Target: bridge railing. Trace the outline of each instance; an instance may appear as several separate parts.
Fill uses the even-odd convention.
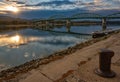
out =
[[[106,16],[107,19],[120,19],[120,12],[112,14]]]
[[[39,21],[37,22],[41,21],[45,21],[58,20],[68,20],[81,19],[104,19],[102,18],[111,19],[120,19],[120,12],[116,13],[104,16],[99,14],[93,13],[78,13],[68,17],[68,16],[62,14],[62,15],[57,14],[57,15],[50,16],[49,18],[45,19],[36,20],[35,22]]]

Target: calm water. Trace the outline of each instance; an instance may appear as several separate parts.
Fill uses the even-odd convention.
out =
[[[71,32],[79,33],[83,33],[90,34],[95,31],[101,31],[102,29],[102,27],[97,25],[93,25],[89,26],[72,26],[71,28]],[[106,27],[108,28],[106,29],[113,29],[120,28],[120,26],[118,25],[112,25],[114,26],[110,25]],[[60,27],[62,28],[55,28],[54,31],[58,31],[67,32],[66,28],[64,27]]]
[[[0,71],[4,69],[11,68],[9,67],[17,66],[26,62],[34,59],[41,58],[45,57],[57,51],[62,50],[68,47],[73,46],[78,43],[85,41],[91,38],[91,36],[83,35],[77,35],[62,33],[58,33],[45,31],[30,29],[22,29],[24,30],[12,31],[5,31],[0,32]],[[83,33],[91,34],[91,32],[96,31],[102,30],[101,27],[102,26],[81,26],[79,27],[72,27],[71,30],[72,32]],[[52,30],[61,31],[65,31],[66,33],[66,28],[64,27],[60,28],[56,28]],[[119,26],[108,26],[108,29],[119,28],[120,28]]]
[[[91,38],[91,36],[73,35],[72,34],[56,33],[52,32],[44,31],[29,29],[24,29],[22,30],[17,31],[13,31],[1,32],[0,35],[0,70],[2,70],[11,67],[19,65],[31,60],[38,58],[42,58],[47,56],[57,51],[62,50],[68,47],[72,46],[76,44],[87,40]]]

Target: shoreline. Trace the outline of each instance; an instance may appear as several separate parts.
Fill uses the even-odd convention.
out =
[[[118,31],[120,30],[116,31],[113,33],[103,37],[89,40],[81,43],[80,44],[76,44],[75,46],[67,48],[67,49],[57,52],[55,52],[55,53],[50,55],[50,56],[43,58],[38,59],[30,61],[31,62],[27,62],[19,66],[14,67],[6,70],[1,71],[0,74],[0,81],[4,80],[8,80],[13,78],[20,74],[23,74],[35,68],[37,68],[41,65],[44,65],[56,60],[59,59],[63,58],[65,56],[75,52],[76,51],[81,49],[85,47],[93,44],[100,41],[105,39],[112,35],[113,34],[120,32]]]

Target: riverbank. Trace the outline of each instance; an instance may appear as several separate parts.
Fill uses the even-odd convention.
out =
[[[120,39],[120,33],[113,35],[108,38],[107,39],[96,43],[87,47],[82,50],[80,50],[78,51],[81,56],[82,57],[84,58],[91,57],[91,60],[82,62],[84,64],[79,63],[81,64],[78,64],[78,67],[70,73],[68,73],[70,72],[66,73],[66,76],[61,78],[58,80],[56,81],[59,82],[120,82],[120,42],[119,37]],[[95,73],[95,69],[99,68],[99,55],[98,53],[101,48],[109,49],[110,50],[114,51],[115,54],[114,55],[112,58],[111,65],[111,70],[115,72],[115,74],[116,74],[114,78],[104,78],[99,76]],[[74,53],[77,54],[77,53],[78,52]],[[83,53],[84,55],[84,56],[82,55]],[[24,80],[23,82],[25,82]]]
[[[97,42],[101,41],[109,37],[110,35],[100,38],[95,39],[79,44],[77,44],[77,45],[73,47],[69,47],[68,49],[58,52],[55,53],[50,55],[49,57],[41,59],[34,60],[26,63],[20,66],[9,69],[1,72],[0,75],[0,80],[1,82],[4,81],[8,81],[9,79],[9,82],[18,81],[29,82],[33,80],[34,80],[34,78],[40,77],[37,79],[44,80],[40,82],[47,82],[56,81],[56,82],[61,80],[70,74],[76,69],[78,68],[78,64],[80,67],[81,65],[87,63],[85,62],[90,61],[95,54],[90,53],[91,56],[85,54],[86,58],[83,57],[83,54],[82,54],[78,55],[78,51],[80,54],[81,52],[80,53],[81,49],[84,54],[84,51],[87,46],[93,45],[91,44],[95,45],[95,43],[98,44]],[[102,46],[99,46],[95,48],[101,47]],[[112,37],[115,36],[115,35],[112,35]],[[43,70],[41,73],[41,69]],[[30,76],[27,75],[31,74],[30,75]],[[113,33],[114,34],[117,32]],[[35,81],[38,82],[40,81]],[[115,34],[117,35],[119,34]],[[77,63],[77,67],[76,65]],[[49,76],[50,74],[50,78]],[[94,51],[94,48],[93,49]],[[41,76],[41,79],[40,78]]]
[[[0,28],[2,28],[2,29],[4,28],[4,29],[11,28],[12,29],[13,28],[33,27],[34,26],[33,24],[17,24],[17,25],[15,25],[13,24],[13,25],[0,25]],[[5,27],[6,27],[6,28]]]

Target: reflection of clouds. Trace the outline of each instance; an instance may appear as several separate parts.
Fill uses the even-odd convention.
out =
[[[6,52],[9,52],[10,50],[11,49],[6,49]]]
[[[25,52],[24,57],[27,58],[31,55],[27,52]]]
[[[17,32],[17,35],[14,31],[7,34],[9,35],[3,35],[8,33],[4,33],[0,35],[0,65],[2,61],[3,62],[8,65],[14,66],[22,64],[33,59],[42,58],[47,56],[57,51],[62,50],[67,47],[75,45],[78,41],[78,44],[81,40],[81,38],[79,36],[66,34],[51,33],[42,31],[38,31],[29,29],[24,30],[21,30]],[[15,46],[15,48],[11,48],[10,46],[12,46],[10,45]],[[85,39],[84,39],[84,35],[82,40],[87,40]],[[16,45],[19,47],[20,48],[16,48]]]
[[[3,35],[3,38],[2,36],[1,34],[0,41],[0,46],[7,46],[13,48],[19,48],[19,46],[25,45],[31,42],[37,42],[45,44],[66,44],[77,43],[75,42],[80,43],[78,42],[86,40],[84,37],[83,35],[83,38],[80,39],[72,36],[66,36],[68,35],[64,36],[40,36],[42,37],[38,36],[39,37],[35,36],[27,37],[19,35],[7,36]]]
[[[35,56],[36,58],[36,55],[34,51],[32,54],[33,59]]]
[[[46,37],[42,40],[44,41],[40,41],[43,43],[56,44],[68,44],[76,42],[79,42],[85,40],[84,38],[80,40],[80,39],[75,37],[69,36],[62,36],[56,37],[58,36],[54,37],[56,36],[49,36],[51,37]]]

